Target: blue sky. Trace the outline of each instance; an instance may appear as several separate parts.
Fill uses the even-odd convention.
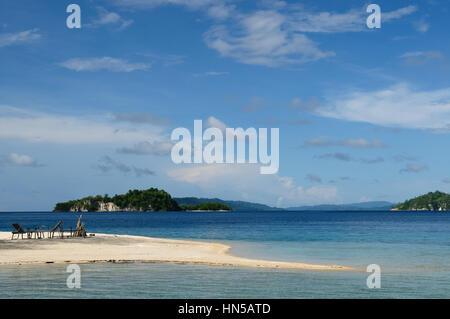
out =
[[[175,196],[192,196],[254,201],[281,207],[328,203],[344,203],[374,200],[401,201],[428,191],[440,190],[450,192],[450,172],[448,168],[450,119],[450,80],[448,2],[435,0],[407,1],[374,1],[382,10],[382,28],[367,29],[367,1],[298,1],[190,0],[36,1],[17,0],[0,3],[0,210],[50,210],[56,202],[94,194],[116,194],[135,188],[161,187]],[[276,175],[260,175],[257,165],[174,165],[170,159],[170,132],[180,126],[192,129],[194,119],[202,119],[206,125],[237,127],[278,127],[280,131],[280,169]],[[81,6],[82,29],[68,29],[66,8],[71,2]]]

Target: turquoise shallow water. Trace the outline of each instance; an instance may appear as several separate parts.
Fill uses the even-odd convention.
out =
[[[71,297],[82,298],[337,298],[450,298],[450,213],[335,212],[250,212],[246,213],[119,213],[115,214],[93,213],[83,214],[89,232],[99,232],[201,240],[222,242],[232,245],[232,254],[249,257],[317,263],[332,263],[359,267],[359,272],[322,272],[256,269],[194,265],[148,263],[142,264],[82,264],[82,288],[73,290],[66,288],[66,265],[40,265],[0,266],[0,298],[33,298],[38,297],[61,298]],[[0,213],[0,231],[10,231],[12,221],[28,226],[55,224],[58,219],[62,219],[66,227],[75,223],[76,214],[42,213]],[[368,289],[366,285],[367,274],[364,268],[369,264],[379,264],[382,270],[382,289]]]

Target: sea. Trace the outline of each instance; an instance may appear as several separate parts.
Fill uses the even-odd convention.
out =
[[[67,286],[68,273],[65,264],[23,265],[0,265],[0,298],[255,298],[450,298],[450,212],[427,212],[309,211],[296,212],[279,211],[273,212],[164,212],[138,213],[83,213],[88,233],[104,233],[137,235],[224,243],[232,246],[231,253],[239,256],[263,259],[321,264],[337,264],[355,267],[357,271],[320,271],[273,269],[264,269],[169,263],[117,263],[81,264],[81,287],[72,289]],[[0,212],[0,231],[12,231],[12,223],[18,223],[26,227],[45,225],[52,226],[61,219],[65,228],[76,225],[77,213],[29,212]],[[368,277],[374,273],[367,271],[369,264],[379,266],[379,288],[367,284]]]

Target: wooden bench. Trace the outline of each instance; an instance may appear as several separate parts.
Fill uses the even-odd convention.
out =
[[[12,232],[12,237],[11,239],[13,240],[15,235],[17,235],[17,239],[19,239],[20,234],[23,240],[23,235],[26,234],[28,239],[30,239],[32,235],[32,232],[28,230],[26,232],[18,223],[14,223],[13,226],[13,227],[17,230]]]

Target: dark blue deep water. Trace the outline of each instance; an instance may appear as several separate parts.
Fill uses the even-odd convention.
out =
[[[165,213],[86,213],[82,215],[88,232],[125,234],[222,242],[231,245],[233,254],[248,257],[316,263],[329,263],[353,266],[360,270],[355,272],[328,272],[252,269],[245,268],[171,264],[82,264],[82,288],[78,290],[67,289],[65,282],[67,277],[65,265],[42,265],[0,266],[0,298],[46,297],[55,298],[71,297],[84,298],[341,298],[450,298],[450,212],[249,212],[219,213]],[[12,231],[11,223],[16,222],[27,227],[45,225],[53,226],[60,218],[66,228],[75,225],[77,216],[73,213],[5,213],[0,213],[0,231]],[[369,290],[366,285],[366,267],[370,264],[378,264],[382,271],[382,288]]]

